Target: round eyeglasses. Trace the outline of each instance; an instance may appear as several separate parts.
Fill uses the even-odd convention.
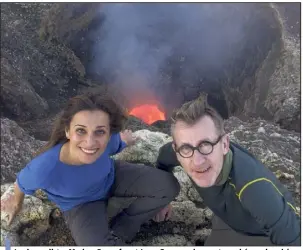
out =
[[[215,142],[205,141],[201,141],[198,146],[195,147],[189,144],[184,144],[178,148],[177,147],[176,151],[181,157],[185,158],[189,158],[193,156],[195,150],[196,150],[203,155],[208,155],[212,153],[213,151],[214,146],[223,138],[224,134],[220,136],[219,136],[217,140]]]

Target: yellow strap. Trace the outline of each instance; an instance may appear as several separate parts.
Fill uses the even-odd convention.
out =
[[[244,185],[240,191],[238,195],[240,202],[241,200],[241,196],[245,189],[249,186],[257,182],[262,181],[266,181],[272,184],[273,186],[279,194],[283,197],[284,197],[282,193],[280,191],[272,181],[266,178],[260,178],[253,180]],[[295,208],[291,203],[287,202],[287,203],[294,211],[298,216],[299,214],[296,210]]]

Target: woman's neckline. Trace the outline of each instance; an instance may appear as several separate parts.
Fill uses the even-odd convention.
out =
[[[61,160],[60,157],[61,159],[61,155],[63,148],[63,147],[66,143],[66,142],[64,143],[60,143],[59,148],[58,156],[57,159],[60,164],[70,167],[77,168],[86,167],[84,166],[92,165],[90,164],[73,164],[67,163]]]

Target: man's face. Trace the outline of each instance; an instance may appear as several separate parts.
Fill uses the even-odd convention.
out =
[[[213,151],[207,155],[202,154],[196,149],[191,157],[187,158],[182,157],[179,153],[176,153],[179,161],[185,171],[199,187],[209,187],[214,185],[223,167],[224,155],[226,155],[229,149],[229,139],[228,135],[224,135],[222,138],[217,144],[213,146]],[[217,141],[221,135],[218,131],[212,119],[208,116],[204,116],[193,125],[189,125],[182,121],[177,121],[173,130],[173,135],[174,141],[173,146],[175,151],[182,147],[189,148],[186,144],[195,147],[199,145],[202,145],[201,142],[206,141],[213,143]]]

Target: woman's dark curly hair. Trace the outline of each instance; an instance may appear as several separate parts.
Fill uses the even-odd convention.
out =
[[[55,121],[49,141],[37,154],[38,155],[46,151],[59,143],[64,143],[68,141],[65,131],[69,128],[71,121],[75,114],[81,111],[87,110],[88,111],[93,111],[100,110],[109,114],[110,120],[110,133],[118,133],[123,129],[128,116],[126,110],[115,101],[111,95],[107,92],[97,93],[87,92],[87,93],[73,97],[66,104],[57,120]]]

